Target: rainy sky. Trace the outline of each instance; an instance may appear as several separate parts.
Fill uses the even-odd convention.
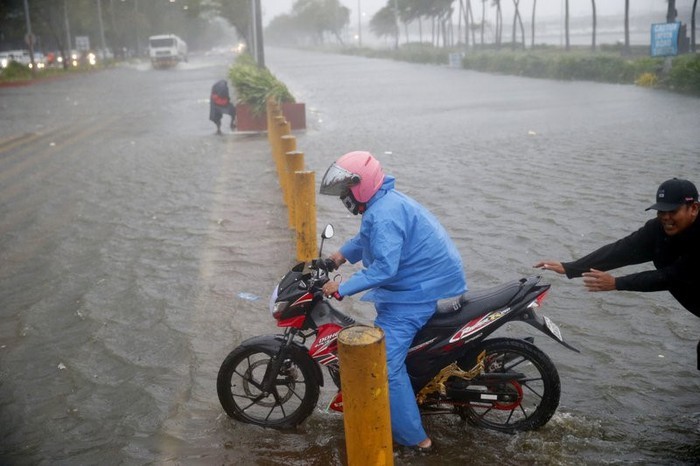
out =
[[[351,10],[351,18],[356,19],[358,9],[361,9],[367,21],[381,8],[387,4],[387,0],[340,0],[341,3]],[[659,14],[661,18],[665,18],[667,4],[666,0],[632,0],[630,4],[630,15],[645,14]],[[261,7],[263,11],[264,22],[267,23],[277,15],[289,13],[296,0],[261,0]],[[564,10],[564,0],[539,0],[537,4],[537,13],[541,18],[548,17],[556,18],[562,15]],[[624,14],[624,0],[597,0],[596,4],[597,16]],[[587,16],[591,14],[591,0],[569,0],[570,15],[574,17],[579,16]],[[529,11],[532,7],[532,0],[520,0],[520,11]],[[512,12],[512,2],[502,1],[503,14],[507,15]],[[677,0],[678,7],[687,2],[692,3],[692,0]],[[473,9],[481,0],[472,0]]]

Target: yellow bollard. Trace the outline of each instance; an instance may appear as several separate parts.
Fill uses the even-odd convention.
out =
[[[297,260],[301,262],[307,262],[317,257],[318,251],[316,230],[317,226],[315,196],[315,172],[311,171],[297,171],[294,175],[294,190],[296,194],[294,198],[295,205],[294,209],[295,213]]]
[[[341,330],[338,336],[338,351],[343,399],[344,421],[348,466],[383,465],[393,465],[393,452],[389,403],[388,380],[384,334],[380,328],[364,326],[353,326]]]
[[[273,125],[275,136],[275,142],[274,149],[276,149],[275,155],[277,163],[278,178],[283,194],[283,198],[286,204],[287,198],[287,193],[288,187],[286,183],[286,163],[284,153],[282,152],[281,141],[282,137],[290,134],[290,126],[283,116],[279,115],[274,118],[275,121]]]
[[[279,173],[279,180],[282,191],[283,201],[288,208],[288,210],[291,210],[289,193],[290,189],[290,185],[288,169],[287,153],[296,151],[296,137],[288,134],[280,137],[278,141]]]
[[[304,152],[296,151],[285,152],[286,168],[286,184],[288,188],[286,194],[286,201],[288,208],[289,217],[288,218],[290,228],[295,230],[297,229],[295,213],[295,185],[294,180],[295,172],[304,170]]]
[[[274,122],[274,118],[279,115],[282,115],[281,108],[278,102],[272,97],[269,97],[266,103],[266,115],[267,125],[268,131]]]
[[[269,97],[266,103],[266,122],[268,141],[271,147],[274,145],[274,141],[273,134],[271,130],[273,118],[274,110],[274,99]]]

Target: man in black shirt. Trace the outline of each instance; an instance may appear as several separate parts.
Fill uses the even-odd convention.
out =
[[[583,276],[584,285],[590,292],[621,290],[646,292],[668,290],[679,303],[696,316],[700,317],[700,223],[697,219],[700,208],[697,189],[693,183],[687,180],[673,178],[662,183],[657,190],[656,203],[645,210],[657,209],[657,216],[631,235],[604,246],[576,261],[562,262],[547,260],[538,262],[534,267],[557,272],[571,278]],[[608,274],[607,270],[653,261],[656,270],[640,272],[618,277]],[[700,342],[698,348],[698,369],[700,369]]]

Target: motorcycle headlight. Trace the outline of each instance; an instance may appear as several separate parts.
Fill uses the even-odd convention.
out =
[[[287,301],[277,301],[278,297],[279,289],[279,284],[274,289],[270,298],[269,307],[270,311],[272,315],[275,319],[279,319],[282,313],[289,307],[290,303]]]
[[[272,314],[275,319],[279,319],[284,311],[286,311],[289,306],[290,303],[287,301],[280,301],[275,303],[272,310]]]

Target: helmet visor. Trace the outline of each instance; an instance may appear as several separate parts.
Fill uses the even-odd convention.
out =
[[[326,172],[321,182],[320,194],[339,196],[347,194],[350,188],[360,182],[360,177],[356,174],[348,171],[335,163],[333,163]]]

